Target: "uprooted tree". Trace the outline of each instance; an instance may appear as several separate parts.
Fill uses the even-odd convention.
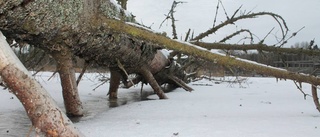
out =
[[[184,83],[180,76],[176,76],[175,65],[167,60],[159,61],[165,64],[159,65],[155,59],[159,56],[158,50],[164,48],[170,49],[196,58],[200,58],[227,67],[238,67],[249,70],[283,79],[291,79],[298,82],[305,82],[313,85],[313,91],[315,98],[317,94],[316,86],[320,85],[320,80],[318,77],[296,73],[243,60],[233,57],[211,52],[205,49],[202,49],[194,45],[206,45],[207,43],[198,42],[203,38],[215,32],[226,25],[233,24],[240,20],[253,18],[261,16],[271,16],[278,22],[281,27],[283,37],[279,47],[286,43],[287,28],[283,18],[276,14],[267,12],[239,14],[239,9],[230,17],[224,22],[193,38],[189,43],[176,41],[164,36],[125,22],[133,20],[133,17],[109,1],[90,0],[56,1],[36,0],[10,0],[8,1],[0,1],[0,30],[10,41],[14,40],[19,43],[26,43],[42,49],[53,57],[57,62],[57,69],[60,75],[67,114],[71,116],[79,116],[83,115],[81,102],[78,94],[72,60],[72,56],[77,56],[91,63],[110,68],[112,74],[111,79],[111,83],[114,87],[109,90],[110,97],[116,98],[116,89],[121,78],[126,84],[127,74],[133,73],[140,74],[136,81],[143,81],[149,83],[159,98],[167,98],[160,87],[161,83],[173,83],[190,90]],[[16,86],[15,80],[26,79],[30,82],[25,71],[20,74],[8,72],[1,68],[0,71],[1,76],[6,85],[14,92],[19,92],[18,97],[23,104],[27,112],[32,111],[28,114],[35,128],[49,136],[61,135],[72,136],[80,135],[74,129],[55,125],[70,125],[68,120],[54,104],[43,103],[42,109],[30,109],[38,106],[33,100],[24,94],[31,93],[35,95],[39,101],[46,100],[51,100],[49,96],[40,96],[47,93],[43,90],[40,92],[31,92],[30,88],[32,88],[27,86],[22,89]],[[52,117],[48,113],[61,119],[39,124],[42,121]],[[213,47],[230,47],[236,45],[226,46],[222,43],[209,43]],[[3,69],[9,67],[11,63],[5,63],[5,60],[1,59],[0,64],[3,64]],[[156,75],[161,73],[168,74],[165,79]],[[173,69],[163,69],[163,66],[173,66]],[[47,108],[55,108],[48,111]],[[31,100],[32,103],[25,103]],[[314,102],[318,102],[317,97]],[[29,92],[23,92],[28,89]]]

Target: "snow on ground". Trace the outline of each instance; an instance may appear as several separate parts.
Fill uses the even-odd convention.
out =
[[[83,81],[80,82],[80,95],[83,102],[86,113],[85,117],[77,120],[76,126],[88,137],[164,137],[275,137],[318,137],[320,134],[320,114],[316,110],[310,96],[305,101],[302,94],[296,88],[292,81],[281,81],[277,82],[275,78],[251,77],[245,80],[246,82],[240,85],[214,81],[202,80],[188,84],[196,90],[191,93],[178,89],[166,94],[170,98],[166,100],[159,100],[156,95],[151,95],[141,101],[139,86],[129,89],[120,89],[119,97],[118,101],[108,101],[106,94],[108,88],[108,84],[104,85],[93,91],[92,89],[97,86],[96,82],[98,81],[97,74],[86,74]],[[15,96],[7,91],[0,91],[0,136],[26,136],[31,124],[25,113],[23,108]],[[50,93],[57,102],[59,106],[63,107],[60,84],[57,76],[53,77],[50,81],[46,81],[52,73],[41,73],[36,78]],[[151,87],[145,87],[142,95],[145,96],[152,92]],[[309,93],[310,89],[310,85],[304,84],[302,89]],[[224,79],[229,80],[234,78],[230,77]]]

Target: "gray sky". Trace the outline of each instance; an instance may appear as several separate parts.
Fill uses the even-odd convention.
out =
[[[290,31],[289,32],[290,36],[294,32],[299,30],[300,28],[305,27],[296,37],[292,38],[286,46],[290,46],[297,42],[309,41],[315,38],[316,43],[320,45],[320,7],[320,0],[270,0],[266,1],[258,0],[223,0],[223,4],[229,16],[231,16],[236,9],[243,4],[242,11],[251,11],[255,12],[266,11],[275,13],[281,15],[286,21]],[[184,36],[187,30],[190,28],[194,30],[196,35],[207,30],[212,26],[217,3],[217,0],[182,0],[188,2],[177,7],[175,16],[178,21],[177,26],[178,36]],[[169,12],[173,0],[162,0],[161,2],[157,0],[128,0],[128,10],[137,16],[136,20],[148,26],[152,25],[152,29],[162,32],[165,31],[171,37],[171,26],[170,22],[165,22],[163,27],[159,29],[160,23],[164,20],[165,16],[163,15]],[[273,33],[266,40],[266,44],[273,44],[277,41],[274,35],[280,36],[280,29],[275,21],[270,17],[261,17],[257,19],[247,20],[237,23],[237,26],[233,25],[227,27],[214,34],[204,40],[209,42],[218,41],[239,29],[250,29],[253,33],[257,35],[256,42],[265,37],[266,34],[274,27]],[[226,18],[222,9],[220,7],[217,23],[223,22]],[[238,36],[228,43],[235,43],[245,36]]]

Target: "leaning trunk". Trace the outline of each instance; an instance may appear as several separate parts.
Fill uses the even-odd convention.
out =
[[[316,85],[312,85],[311,90],[312,88],[312,94],[313,100],[317,110],[320,112],[320,104],[317,91],[317,86]]]
[[[27,70],[17,58],[5,40],[5,37],[0,32],[0,75],[3,81],[13,94],[15,94],[20,101],[24,107],[34,127],[37,134],[43,133],[47,136],[68,136],[72,137],[77,136],[82,136],[80,132],[76,129],[72,123],[64,113],[63,113],[43,87],[34,79],[31,76]]]

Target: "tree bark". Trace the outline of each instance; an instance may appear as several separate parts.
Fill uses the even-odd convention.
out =
[[[75,74],[75,70],[74,70],[72,57],[74,56],[66,46],[59,46],[61,47],[59,51],[57,51],[51,52],[52,57],[56,60],[57,66],[57,70],[59,74],[61,82],[63,96],[66,113],[67,115],[72,117],[83,116],[83,109],[78,92],[78,91]]]
[[[208,61],[215,62],[220,65],[227,67],[233,67],[245,69],[250,71],[254,71],[258,73],[282,79],[288,79],[295,80],[299,82],[304,82],[316,85],[320,85],[320,78],[311,75],[301,74],[293,72],[288,71],[284,69],[281,69],[250,61],[237,58],[231,56],[227,56],[223,54],[215,53],[211,52],[206,49],[197,46],[186,42],[182,42],[175,40],[170,39],[161,35],[133,26],[124,23],[119,21],[115,20],[106,19],[105,21],[109,26],[109,28],[116,32],[122,32],[134,37],[138,39],[148,40],[154,43],[160,44],[165,46],[165,48],[181,52],[181,53],[185,54],[204,59]]]
[[[141,68],[140,73],[146,80],[151,86],[154,90],[157,95],[158,95],[160,99],[167,99],[168,97],[166,96],[161,88],[154,77],[153,76],[153,75],[149,69],[145,68],[143,69],[142,70]]]
[[[109,99],[116,99],[117,97],[117,91],[120,84],[121,76],[120,72],[119,72],[116,70],[111,69],[110,72],[111,74],[110,83],[108,95],[109,95]]]
[[[320,104],[317,91],[317,86],[313,85],[311,85],[312,87],[311,86],[312,92],[312,94],[313,100],[317,110],[320,112]]]
[[[298,54],[302,54],[312,56],[316,56],[320,55],[320,50],[309,50],[301,48],[283,48],[279,47],[269,46],[265,44],[245,44],[241,45],[237,44],[214,43],[196,42],[191,42],[191,43],[207,49],[209,50],[213,49],[230,50],[243,50],[241,51],[255,50],[262,51],[279,53]]]
[[[57,137],[58,136],[68,136],[72,137],[83,136],[76,128],[66,115],[63,113],[43,87],[35,80],[18,59],[13,52],[9,46],[1,32],[0,33],[0,75],[2,79],[6,84],[13,94],[20,100],[26,111],[28,116],[36,130],[37,134],[43,133],[47,136]]]

